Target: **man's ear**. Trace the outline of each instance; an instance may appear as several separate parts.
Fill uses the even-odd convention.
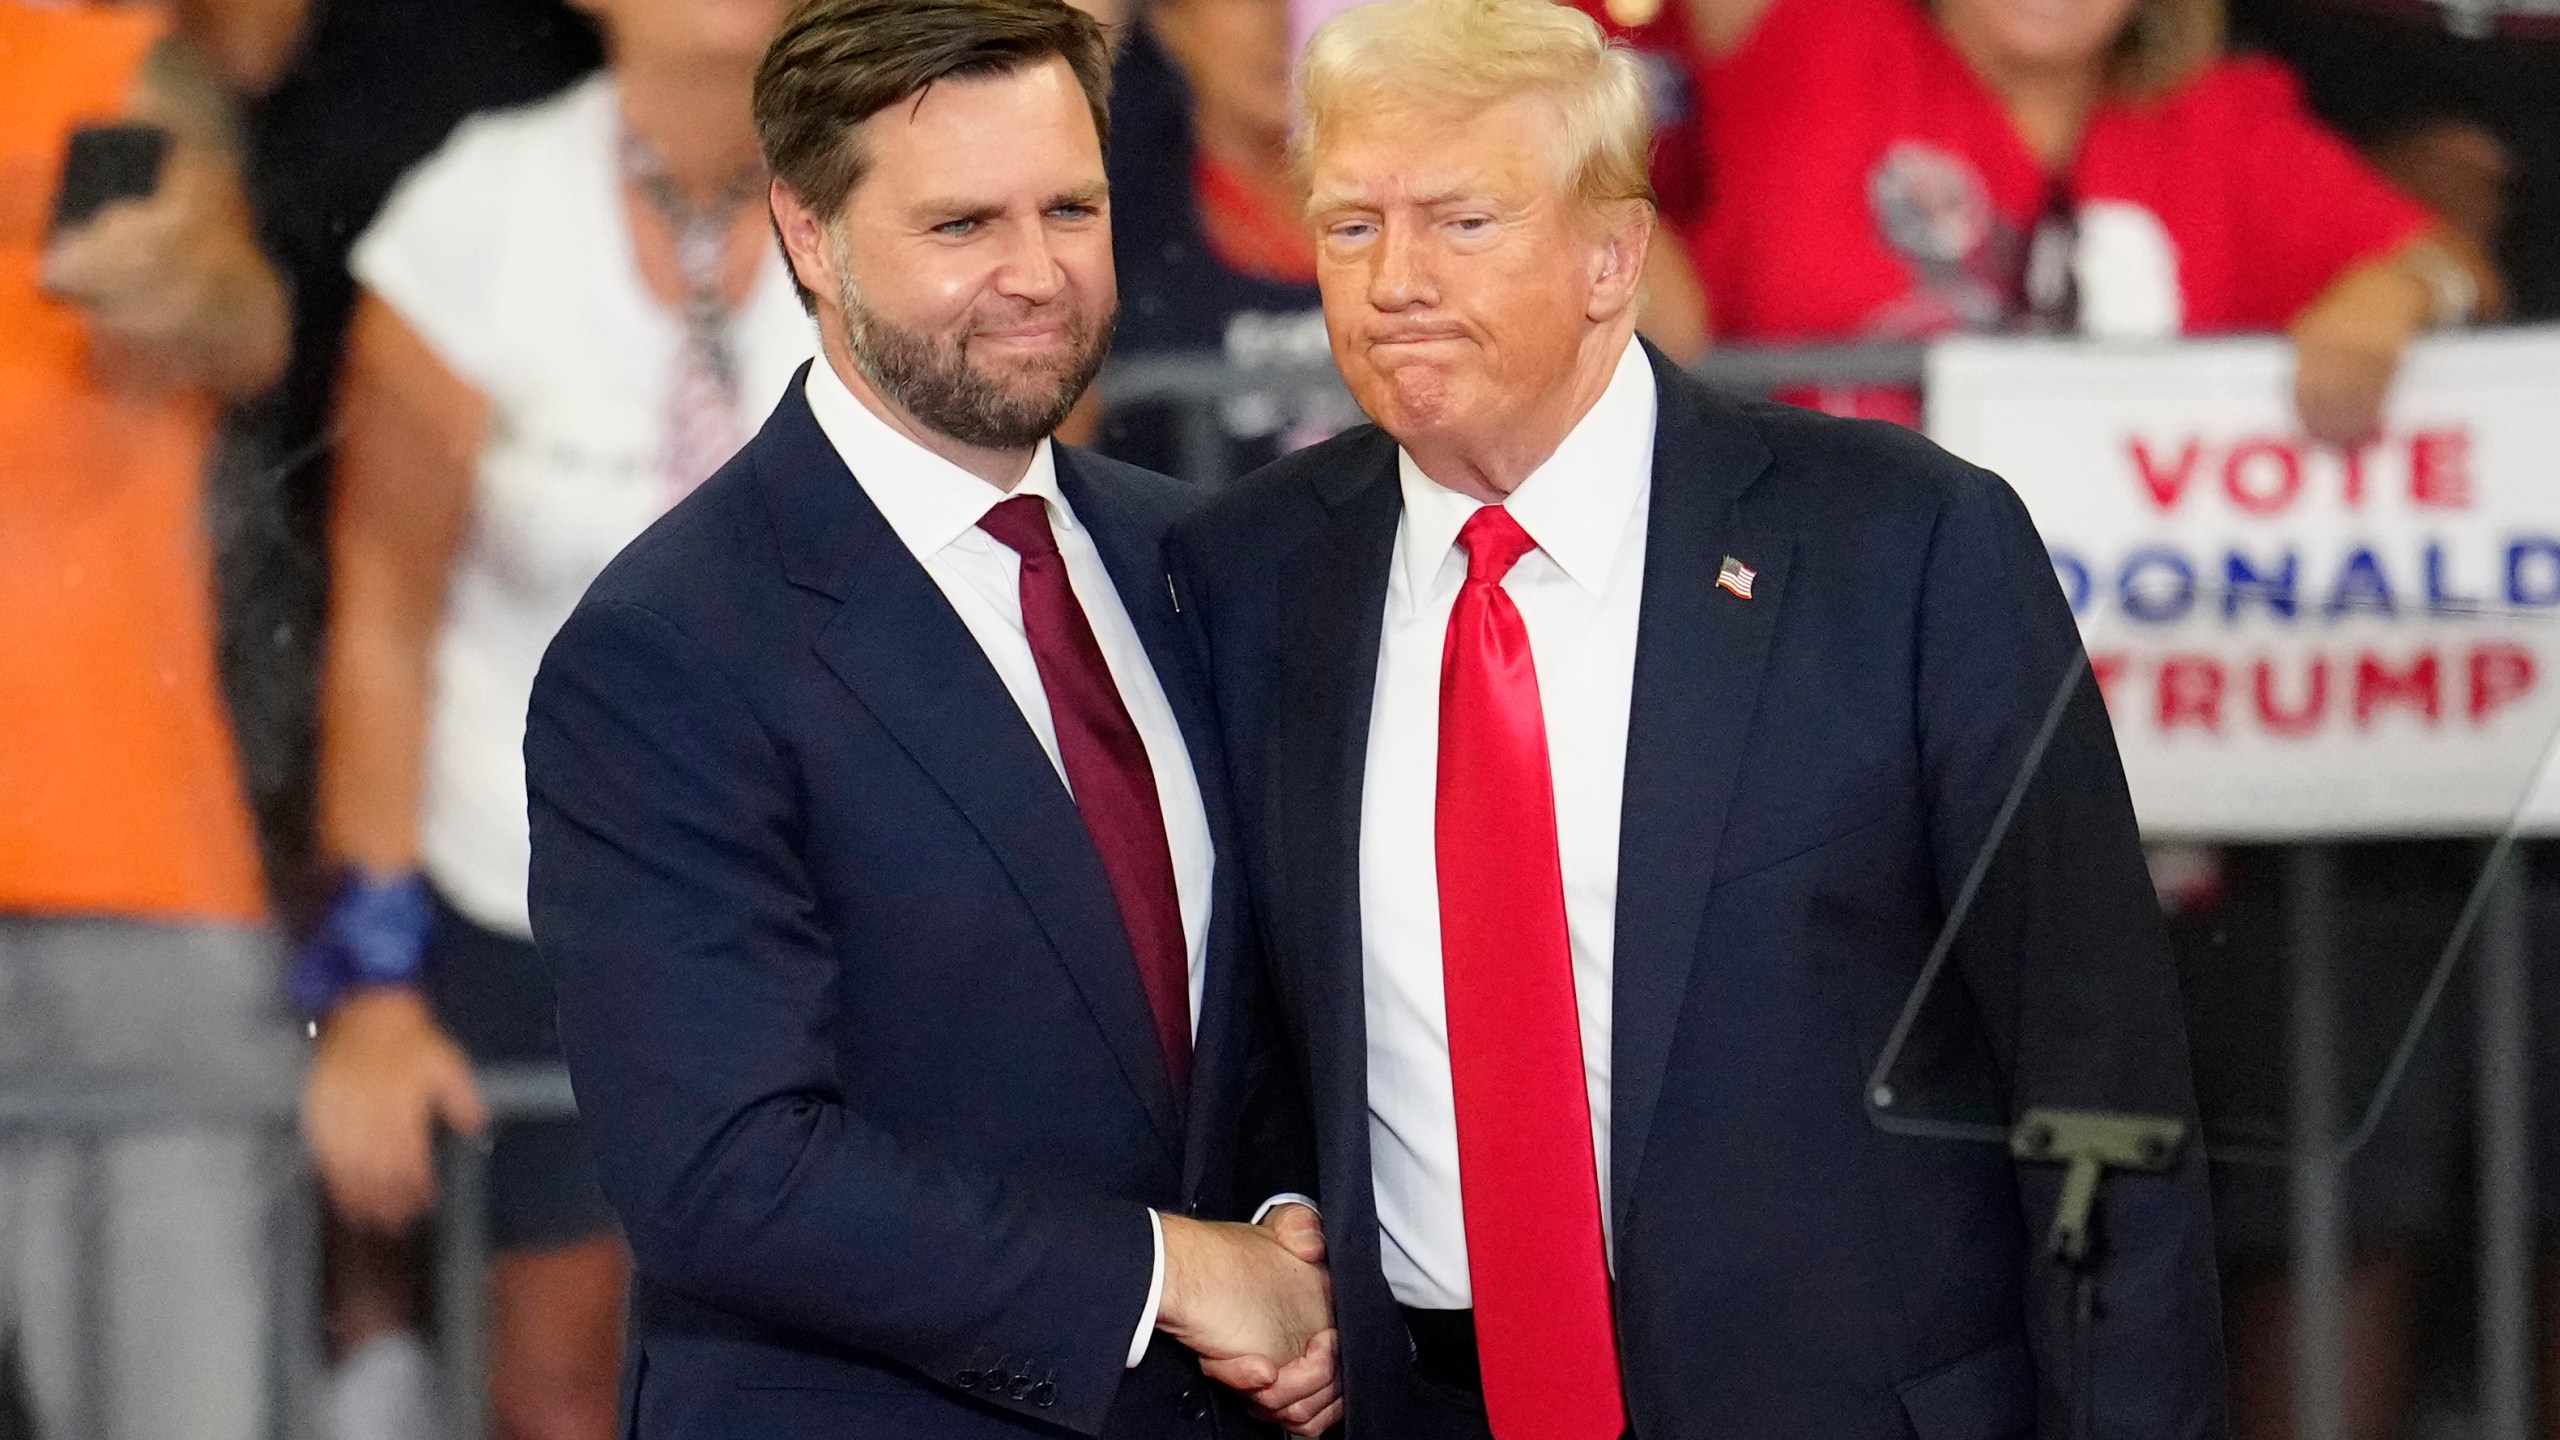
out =
[[[773,224],[798,283],[813,295],[831,298],[841,293],[840,278],[835,274],[833,254],[826,240],[826,222],[785,183],[778,179],[769,182],[768,198]]]
[[[1606,215],[1593,244],[1590,288],[1585,317],[1596,324],[1615,319],[1637,302],[1655,221],[1653,206],[1642,202],[1629,202]]]

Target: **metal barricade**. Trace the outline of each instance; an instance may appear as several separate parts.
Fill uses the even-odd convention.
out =
[[[72,1145],[74,1154],[74,1273],[84,1281],[76,1315],[71,1429],[77,1438],[102,1435],[111,1403],[106,1391],[107,1320],[98,1281],[106,1269],[102,1149],[115,1136],[158,1130],[209,1129],[265,1137],[293,1168],[271,1220],[265,1392],[268,1434],[276,1440],[310,1440],[318,1435],[321,1385],[321,1201],[318,1183],[298,1145],[299,1092],[36,1081],[0,1086],[0,1141],[30,1136]],[[449,1139],[440,1148],[440,1197],[433,1221],[437,1259],[435,1324],[448,1415],[459,1440],[479,1440],[486,1432],[486,1154],[478,1145]],[[551,1067],[503,1067],[482,1071],[478,1081],[493,1121],[559,1118],[575,1114],[566,1074]]]

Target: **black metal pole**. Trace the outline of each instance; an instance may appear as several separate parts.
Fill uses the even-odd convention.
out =
[[[2344,1163],[2339,1153],[2340,1115],[2334,969],[2336,954],[2336,857],[2325,846],[2294,846],[2286,860],[2291,962],[2290,1024],[2291,1120],[2294,1158],[2291,1181],[2290,1289],[2294,1433],[2298,1440],[2344,1440]]]

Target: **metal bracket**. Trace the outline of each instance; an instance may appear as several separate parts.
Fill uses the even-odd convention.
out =
[[[2175,1166],[2185,1149],[2191,1129],[2187,1121],[2173,1117],[2042,1108],[2029,1110],[2011,1129],[2011,1150],[2015,1159],[2066,1164],[2068,1168],[2049,1243],[2051,1256],[2074,1269],[2085,1265],[2090,1254],[2091,1221],[2100,1182],[2107,1169],[2157,1174]]]

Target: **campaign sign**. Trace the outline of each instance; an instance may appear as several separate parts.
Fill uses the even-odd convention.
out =
[[[2560,329],[2428,338],[2410,351],[2377,437],[2346,451],[2306,440],[2294,415],[2291,348],[2278,339],[2233,339],[2131,349],[2028,340],[1961,340],[1937,348],[1929,364],[1929,431],[1946,448],[2005,477],[2027,502],[2085,638],[2147,835],[2240,839],[2491,833],[2510,827],[2560,830],[2560,781],[2542,777],[2560,724]]]

